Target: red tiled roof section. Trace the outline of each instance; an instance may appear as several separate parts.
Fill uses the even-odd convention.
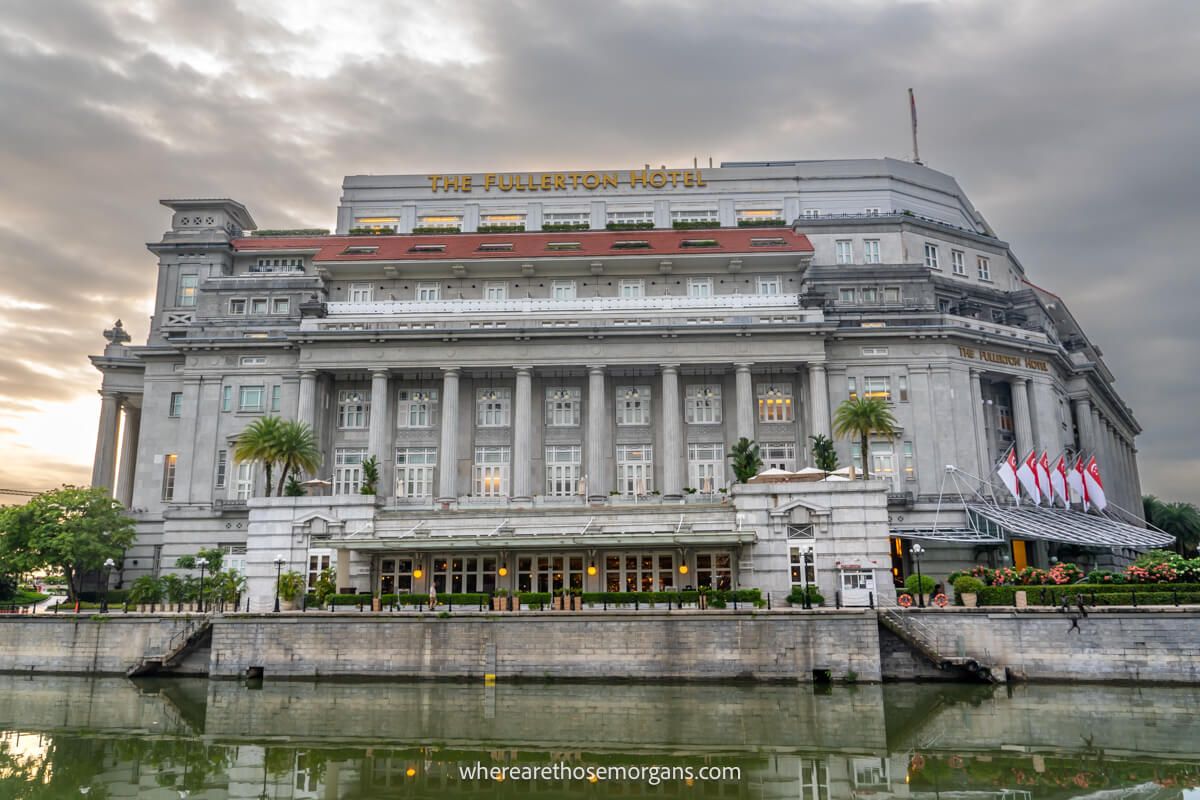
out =
[[[791,252],[810,254],[813,248],[807,237],[788,228],[757,227],[686,230],[583,231],[548,233],[543,232],[431,235],[284,237],[253,237],[237,239],[232,243],[238,252],[297,250],[320,250],[314,257],[315,262],[506,259],[526,259],[544,257],[656,256],[689,253],[768,253]],[[687,240],[715,240],[717,246],[683,246]],[[613,247],[617,242],[648,241],[649,247]],[[578,243],[579,249],[549,248],[551,244]],[[480,249],[482,245],[512,244],[512,249]],[[377,248],[372,252],[346,252],[347,248]],[[445,245],[445,250],[421,249],[432,245]],[[779,240],[778,242],[754,244],[751,240]]]

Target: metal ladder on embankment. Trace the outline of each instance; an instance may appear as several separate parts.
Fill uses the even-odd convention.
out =
[[[195,649],[211,639],[212,631],[212,619],[208,616],[197,619],[190,619],[183,628],[172,635],[165,645],[161,654],[143,656],[140,662],[130,667],[126,672],[127,677],[143,677],[170,670]]]
[[[992,667],[970,656],[950,656],[942,653],[937,634],[915,614],[888,608],[880,610],[878,618],[883,625],[939,670],[960,669],[984,682],[997,683],[1002,682],[993,672]]]

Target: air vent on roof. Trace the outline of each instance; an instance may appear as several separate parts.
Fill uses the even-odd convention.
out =
[[[680,242],[680,246],[686,248],[698,248],[715,247],[719,246],[717,240],[713,239],[686,239]]]
[[[446,248],[446,244],[418,244],[410,248],[408,252],[444,252]]]
[[[481,243],[478,248],[479,251],[490,252],[496,252],[513,251],[513,243]]]
[[[577,250],[581,250],[581,244],[578,242],[551,242],[546,245],[546,250],[558,251]]]
[[[650,242],[646,240],[626,240],[622,241],[613,242],[612,249],[650,249]]]
[[[343,254],[350,255],[362,255],[373,254],[378,251],[378,247],[374,246],[348,246],[343,250]]]
[[[759,247],[772,246],[782,246],[786,244],[785,239],[777,237],[765,238],[751,238],[751,246]]]

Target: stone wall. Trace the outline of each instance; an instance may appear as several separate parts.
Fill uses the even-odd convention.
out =
[[[0,617],[0,673],[68,673],[123,674],[145,656],[161,654],[172,637],[184,628],[191,617],[187,615],[157,616],[132,614],[102,617],[49,615]]]
[[[712,611],[659,613],[523,613],[519,615],[467,616],[447,619],[425,616],[342,614],[224,617],[214,623],[211,676],[237,677],[252,667],[263,667],[268,678],[351,676],[366,675],[432,678],[479,677],[491,673],[502,679],[674,679],[811,681],[815,669],[829,669],[836,680],[852,672],[862,681],[880,681],[877,624],[872,611],[846,611],[804,615],[790,612],[742,613]]]

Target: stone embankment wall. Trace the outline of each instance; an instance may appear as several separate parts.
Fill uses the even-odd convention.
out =
[[[213,626],[211,677],[237,677],[258,666],[270,678],[378,676],[432,678],[498,677],[532,679],[639,679],[812,681],[814,670],[829,670],[836,681],[850,676],[865,681],[880,681],[878,631],[875,614],[864,609],[811,615],[783,612],[746,613],[726,612],[554,612],[454,617],[371,615],[358,614],[244,615],[219,618]]]
[[[143,657],[161,654],[174,635],[184,629],[192,617],[185,615],[156,616],[136,614],[107,616],[23,615],[0,617],[0,673],[61,673],[124,674],[130,667],[140,663]]]

